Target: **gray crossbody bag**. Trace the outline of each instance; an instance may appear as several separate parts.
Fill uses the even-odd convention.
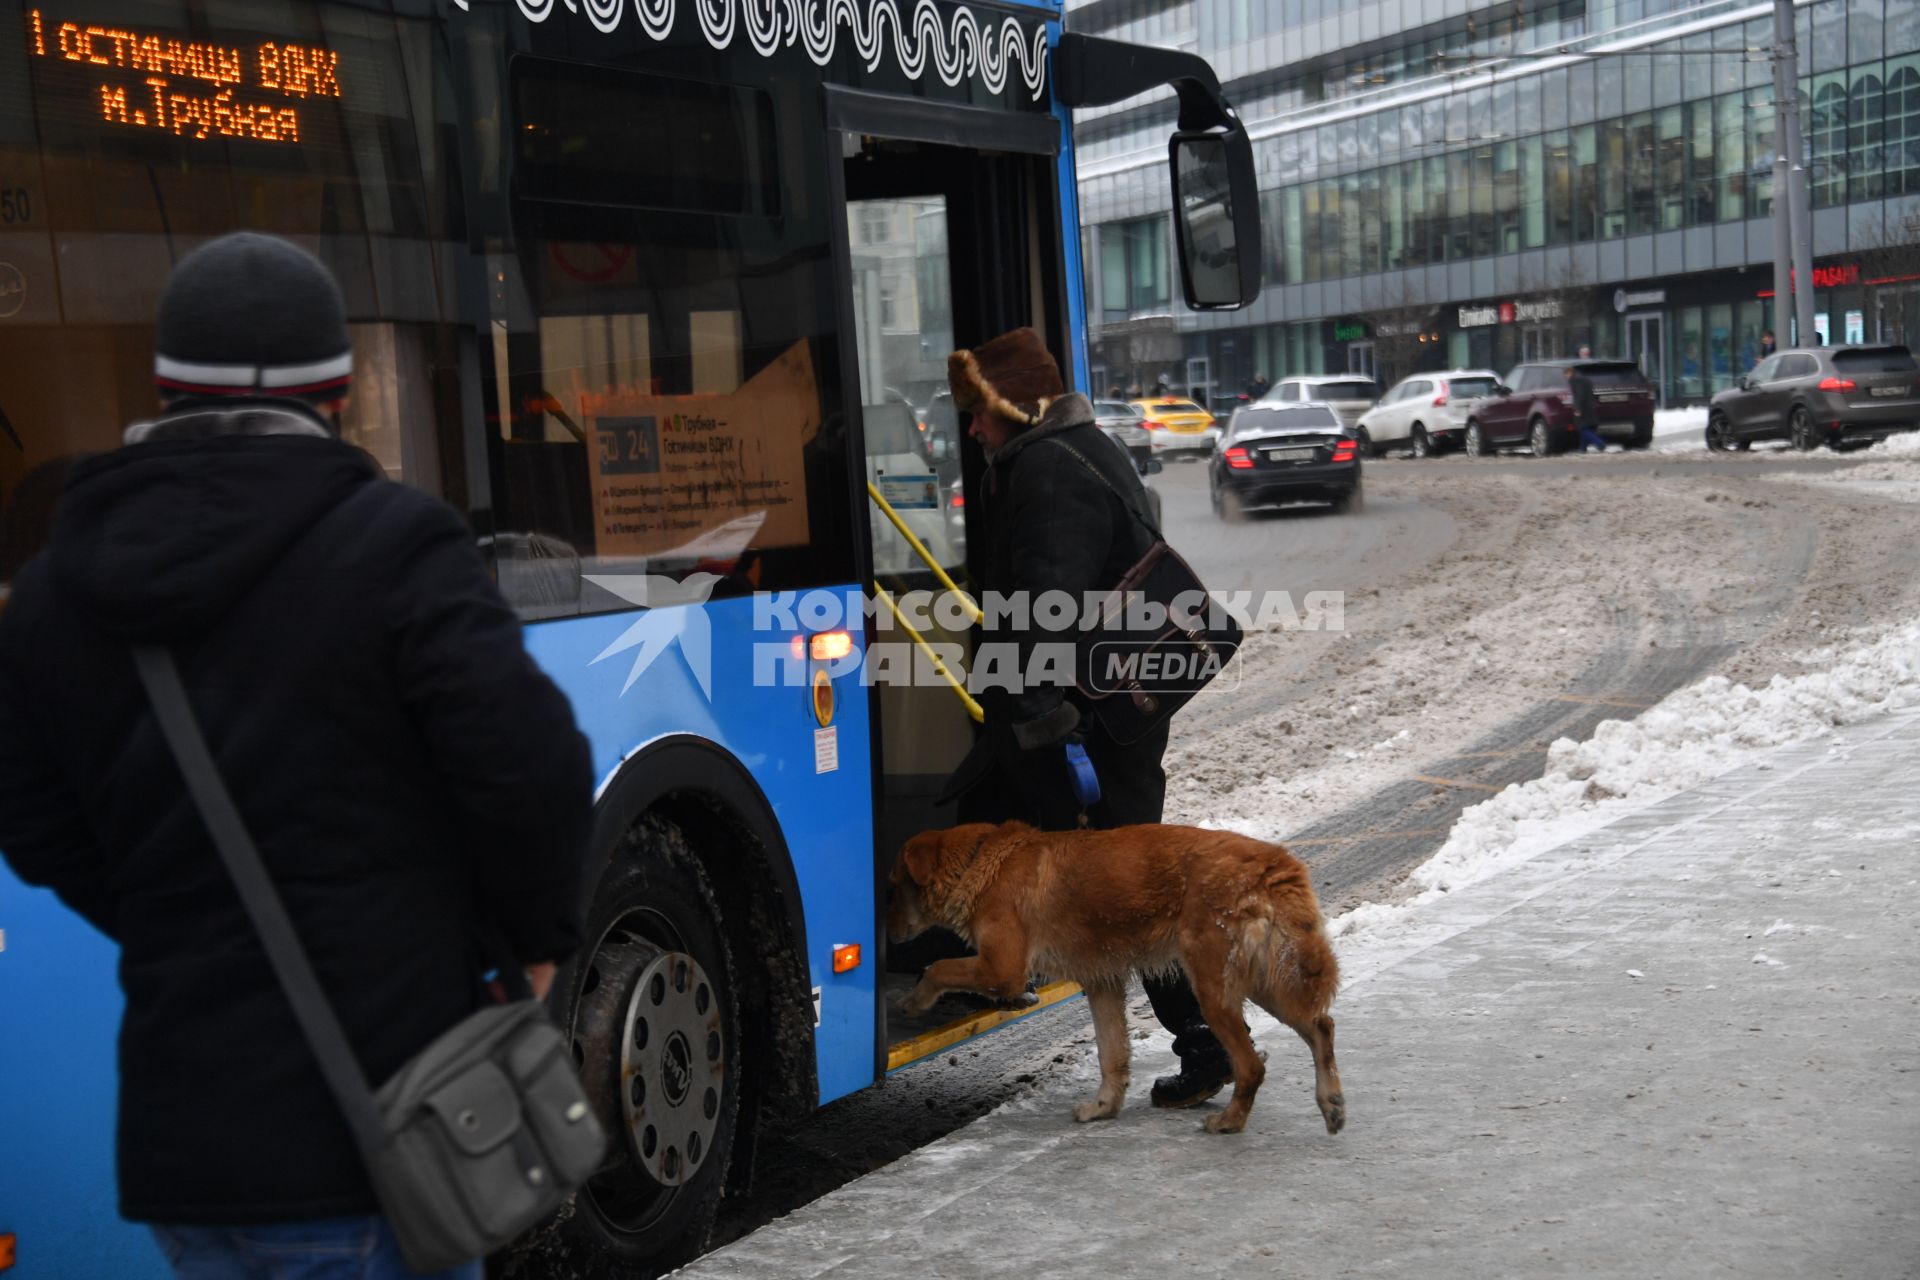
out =
[[[438,1037],[375,1092],[370,1088],[207,747],[170,652],[160,647],[135,646],[135,664],[189,791],[237,888],[313,1053],[350,1126],[382,1208],[412,1269],[441,1271],[496,1251],[561,1207],[600,1164],[606,1138],[586,1099],[564,1040],[539,1001],[523,999],[480,1009]]]

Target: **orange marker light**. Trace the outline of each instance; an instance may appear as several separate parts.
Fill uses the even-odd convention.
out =
[[[831,724],[835,709],[835,701],[833,685],[826,671],[816,670],[813,677],[812,688],[812,702],[814,714],[819,725],[824,728]]]
[[[853,650],[852,640],[849,632],[842,630],[814,634],[811,639],[811,656],[816,661],[833,661],[847,657]]]
[[[845,973],[857,968],[861,961],[861,948],[859,944],[844,944],[833,947],[833,972],[838,973]]]
[[[0,1271],[11,1269],[16,1263],[16,1233],[0,1233]]]

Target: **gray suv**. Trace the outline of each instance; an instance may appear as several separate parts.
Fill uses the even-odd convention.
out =
[[[1800,449],[1861,447],[1920,425],[1920,369],[1908,347],[1892,345],[1854,345],[1783,351],[1767,358],[1733,388],[1718,394],[1711,400],[1706,435],[1708,447],[1719,451],[1746,450],[1754,440],[1787,439]]]

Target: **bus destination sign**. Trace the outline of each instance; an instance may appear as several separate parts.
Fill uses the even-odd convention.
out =
[[[36,58],[72,63],[74,76],[91,76],[92,105],[100,120],[111,126],[162,131],[194,140],[239,139],[270,143],[301,142],[301,105],[309,100],[341,98],[340,53],[325,48],[275,41],[233,46],[187,39],[158,32],[61,20],[54,14],[35,8],[28,13],[28,50]]]

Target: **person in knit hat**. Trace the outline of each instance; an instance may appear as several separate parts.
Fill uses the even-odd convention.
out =
[[[1058,364],[1034,329],[1024,327],[949,356],[949,380],[956,407],[970,414],[969,434],[985,449],[983,592],[1035,601],[1048,592],[1063,591],[1078,605],[1089,593],[1109,591],[1152,546],[1156,537],[1134,512],[1147,510],[1143,486],[1133,463],[1097,428],[1089,399],[1066,389]],[[1104,828],[1161,821],[1164,810],[1166,723],[1131,744],[1118,744],[1081,706],[1069,680],[1011,690],[989,684],[978,692],[985,717],[980,735],[945,791],[959,802],[959,822],[1022,820],[1046,830],[1074,830],[1082,816],[1064,748],[1070,740],[1082,743],[1098,777],[1102,797],[1084,811],[1089,827]],[[1152,1097],[1157,1106],[1188,1107],[1214,1095],[1231,1079],[1230,1059],[1206,1023],[1185,975],[1142,975],[1156,1016],[1173,1035],[1182,1070],[1154,1082]],[[1016,671],[1030,672],[1036,645],[1070,642],[1079,627],[1061,634],[1043,631],[1034,610],[1024,628],[1008,623],[983,632],[975,667],[990,646],[1012,647]]]
[[[579,941],[594,778],[587,746],[561,693],[532,663],[461,514],[421,490],[387,479],[376,462],[330,430],[352,376],[341,294],[319,262],[286,241],[245,233],[220,237],[179,261],[158,304],[155,379],[167,411],[127,430],[125,447],[74,466],[47,545],[22,566],[0,621],[0,851],[21,881],[46,887],[117,945],[126,1006],[119,1039],[117,1170],[122,1215],[150,1226],[181,1276],[321,1275],[376,1280],[409,1275],[342,1116],[160,731],[132,662],[135,644],[169,650],[218,768],[367,1078],[376,1086],[487,999],[480,972],[517,962],[538,990]],[[446,1274],[479,1280],[480,1261]]]

